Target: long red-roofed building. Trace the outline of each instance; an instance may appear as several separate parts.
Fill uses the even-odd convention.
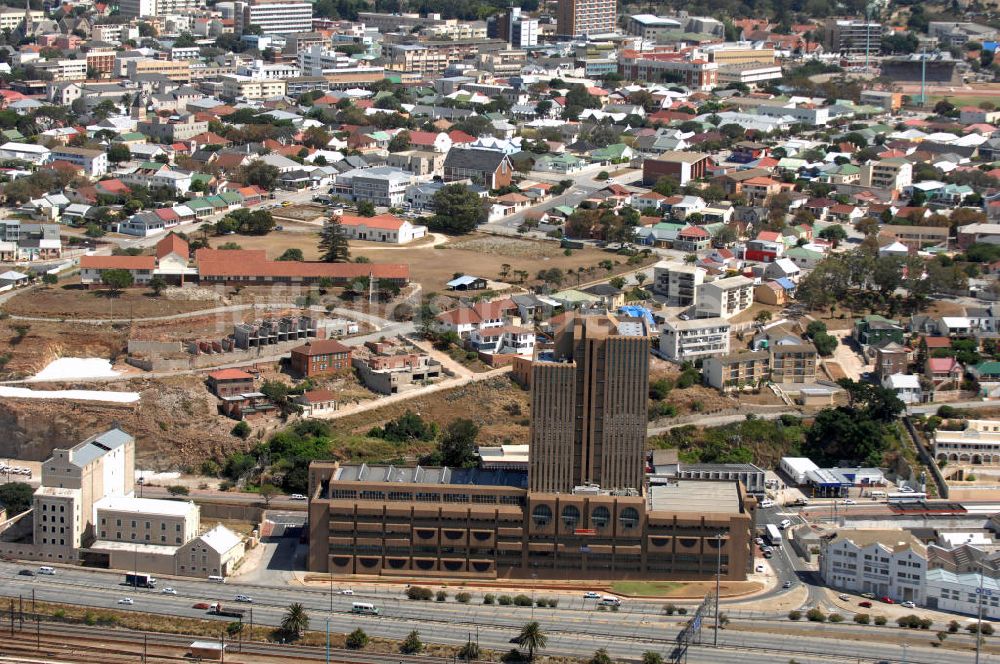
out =
[[[218,283],[247,285],[280,283],[285,284],[312,284],[328,278],[334,285],[343,285],[355,279],[373,277],[383,283],[391,283],[401,286],[409,283],[409,267],[405,264],[353,263],[334,263],[267,260],[265,250],[233,250],[199,249],[194,254],[200,282],[204,284]]]

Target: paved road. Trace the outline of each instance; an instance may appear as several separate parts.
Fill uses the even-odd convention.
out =
[[[120,584],[121,575],[81,569],[60,569],[55,577],[17,577],[16,572],[24,566],[0,562],[0,594],[30,597],[32,589],[38,599],[86,605],[101,608],[124,608],[116,602],[123,597],[135,598],[133,610],[186,617],[208,618],[203,610],[192,608],[195,602],[212,601],[230,602],[237,593],[254,596],[254,605],[243,605],[255,625],[277,625],[288,603],[301,602],[309,613],[314,627],[322,626],[329,617],[331,630],[344,633],[360,626],[370,635],[401,639],[412,629],[418,629],[424,641],[458,645],[477,632],[482,646],[505,651],[521,625],[531,619],[538,620],[549,635],[548,654],[583,655],[605,646],[615,657],[639,657],[645,650],[669,651],[683,618],[658,615],[658,604],[634,603],[636,609],[615,613],[594,611],[592,606],[545,609],[491,607],[475,604],[413,602],[403,599],[399,589],[375,595],[331,595],[325,591],[296,588],[266,588],[235,583],[220,585],[198,580],[161,580],[161,585],[176,588],[178,596],[165,595],[155,590],[133,589]],[[782,623],[783,634],[756,633],[742,630],[755,627],[752,622],[735,620],[719,637],[726,656],[698,648],[695,661],[767,661],[759,657],[731,658],[731,653],[762,649],[814,652],[833,661],[853,661],[854,657],[899,659],[900,647],[873,640],[874,629],[827,626],[829,638],[805,635],[816,626],[800,623]],[[909,650],[910,662],[937,664],[972,661],[963,654],[916,645]],[[383,611],[382,617],[351,615],[351,603],[359,599],[377,604]]]
[[[730,414],[704,417],[672,423],[667,425],[651,426],[647,428],[647,435],[657,435],[678,427],[694,425],[705,427],[710,426],[719,426],[746,420],[747,413]],[[787,414],[798,416],[802,415],[801,411],[784,408],[777,411],[753,412],[759,419],[775,419]]]

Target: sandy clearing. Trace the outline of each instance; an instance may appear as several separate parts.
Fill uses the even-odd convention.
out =
[[[133,392],[100,391],[88,390],[33,390],[26,388],[21,388],[5,386],[0,386],[0,398],[60,399],[83,401],[96,401],[120,403],[134,403],[140,399],[139,393]]]

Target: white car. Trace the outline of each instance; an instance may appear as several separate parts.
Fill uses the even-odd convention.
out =
[[[598,593],[593,591],[589,591],[584,594],[584,599],[600,599],[601,595]]]
[[[161,590],[161,594],[176,595],[177,595],[177,591],[171,587],[166,587]]]
[[[909,608],[911,609],[916,607],[915,606],[914,602],[910,601],[905,601],[900,603],[901,608],[902,607]]]
[[[857,504],[855,500],[851,499],[845,499],[843,502],[844,505],[855,505]]]
[[[908,486],[899,486],[899,491],[903,493],[913,493],[914,489]]]
[[[339,591],[339,594],[344,595],[350,595],[348,596],[354,595],[354,591],[351,589],[344,589]]]
[[[762,537],[756,537],[754,541],[758,546],[763,545],[764,541]]]
[[[290,495],[290,499],[294,501],[301,501],[306,500],[306,496],[299,494],[295,493],[297,494],[292,494]]]
[[[235,597],[235,601],[239,602],[248,603],[253,603],[253,599],[246,595],[240,594]]]
[[[127,597],[119,600],[118,599],[118,604],[125,605],[134,605],[134,600],[131,598]]]
[[[765,571],[765,566],[762,564],[758,564],[755,569],[757,573],[764,573]]]
[[[850,596],[846,594],[843,593],[838,595],[838,598],[843,601],[848,601],[850,600]]]

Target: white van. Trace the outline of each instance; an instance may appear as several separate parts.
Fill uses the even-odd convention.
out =
[[[763,499],[759,505],[763,508],[770,508],[774,506],[775,504],[773,500],[769,499]]]
[[[38,569],[39,574],[48,575],[55,575],[56,571],[53,567],[47,566],[42,566]]]
[[[789,527],[792,523],[789,519],[785,519],[780,522],[778,527],[783,530]]]
[[[225,578],[222,576],[216,575],[212,575],[208,577],[208,581],[210,582],[219,583],[225,583]]]
[[[600,600],[599,605],[610,606],[621,606],[622,602],[619,598],[611,596],[605,596]]]
[[[352,613],[374,615],[379,615],[381,610],[370,603],[358,602],[354,602],[352,605]]]

